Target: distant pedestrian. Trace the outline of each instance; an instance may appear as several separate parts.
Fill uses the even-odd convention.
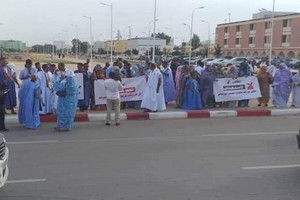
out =
[[[108,126],[110,125],[111,117],[111,112],[113,108],[115,112],[115,122],[117,126],[120,125],[120,93],[119,93],[122,89],[123,88],[121,82],[118,80],[116,80],[115,74],[114,72],[110,72],[109,75],[109,79],[105,80],[104,82],[104,86],[106,91],[107,99],[107,106],[106,104],[107,110],[106,125]]]

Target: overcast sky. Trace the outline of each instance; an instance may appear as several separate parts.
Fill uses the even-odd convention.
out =
[[[149,24],[154,18],[154,0],[1,0],[0,13],[0,40],[5,39],[23,40],[28,45],[49,43],[55,40],[70,40],[76,36],[75,28],[71,24],[78,24],[78,36],[81,41],[90,41],[89,32],[89,20],[82,16],[92,16],[92,33],[95,40],[108,40],[110,37],[110,8],[106,6],[101,5],[100,2],[109,3],[113,3],[114,29],[114,38],[116,38],[117,30],[120,30],[122,36],[127,40],[129,33],[129,26],[131,26],[131,36],[146,36],[149,31]],[[191,15],[194,8],[201,6],[206,8],[195,11],[194,20],[193,32],[199,35],[201,40],[207,40],[208,36],[208,25],[200,21],[202,20],[209,22],[211,27],[211,38],[215,38],[214,34],[216,25],[225,22],[229,18],[228,13],[231,13],[231,22],[250,19],[253,13],[257,12],[261,7],[272,11],[272,4],[273,0],[199,0],[157,0],[157,31],[166,33],[174,36],[176,45],[189,39],[189,29],[183,23],[191,24]],[[276,0],[275,10],[279,11],[300,12],[300,0]],[[153,23],[151,23],[151,31],[153,31]]]

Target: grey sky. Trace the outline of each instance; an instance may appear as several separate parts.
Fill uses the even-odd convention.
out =
[[[47,0],[2,0],[0,8],[1,12],[0,21],[0,39],[12,39],[25,41],[28,45],[49,43],[54,40],[70,40],[75,37],[75,28],[70,24],[78,24],[78,31],[79,39],[83,41],[89,41],[89,20],[83,17],[83,15],[92,16],[93,35],[95,40],[105,40],[109,39],[110,29],[110,11],[109,7],[101,5],[100,2],[109,3],[113,3],[114,12],[114,39],[119,28],[122,37],[128,38],[129,26],[132,26],[132,36],[145,36],[148,32],[149,21],[153,20],[154,4],[154,0]],[[194,33],[199,34],[202,41],[208,39],[208,27],[201,20],[209,21],[211,28],[211,38],[214,38],[215,26],[220,23],[224,23],[225,18],[228,23],[228,13],[231,13],[231,22],[250,19],[253,13],[258,12],[258,8],[265,8],[271,11],[273,0],[200,0],[157,0],[157,26],[159,32],[164,32],[175,37],[175,43],[180,44],[183,40],[188,41],[189,37],[189,32],[188,27],[183,26],[182,23],[191,24],[191,14],[193,9],[200,6],[205,6],[205,8],[196,11],[194,17]],[[276,11],[300,12],[300,0],[276,0]],[[153,23],[151,23],[151,30],[153,30]]]

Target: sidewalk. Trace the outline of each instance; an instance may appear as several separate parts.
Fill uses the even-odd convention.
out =
[[[206,109],[194,111],[186,111],[179,109],[174,108],[174,105],[169,105],[166,111],[153,113],[145,113],[140,109],[127,109],[121,110],[121,114],[120,116],[121,120],[146,120],[169,119],[177,119],[200,118],[216,118],[239,117],[251,117],[274,116],[300,116],[300,108],[285,108],[263,107],[252,107],[231,109],[221,108]],[[106,111],[87,111],[83,112],[76,112],[75,122],[81,122],[106,121]],[[18,123],[18,115],[6,114],[6,123]],[[41,122],[56,122],[56,115],[46,115],[41,117]],[[114,119],[114,114],[112,114],[112,118]]]

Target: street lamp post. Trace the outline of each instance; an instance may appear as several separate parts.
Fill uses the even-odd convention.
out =
[[[185,23],[182,24],[187,27],[188,27],[189,33],[191,29],[191,26]],[[185,51],[184,55],[186,55],[186,49],[185,47]],[[190,46],[190,41],[189,44]]]
[[[273,38],[274,22],[274,16],[275,4],[275,0],[273,0],[272,16],[271,21],[271,30],[270,45],[269,59],[269,63],[271,66],[272,54]]]
[[[155,61],[155,45],[156,31],[156,20],[157,22],[156,15],[156,8],[157,0],[154,0],[154,20],[153,18],[154,23],[153,36],[153,44],[152,59],[153,64]]]
[[[189,45],[191,48],[189,52],[189,66],[191,62],[192,47],[193,30],[193,24],[194,12],[199,9],[203,9],[205,7],[203,6],[195,8],[194,8],[192,12],[191,24],[190,29],[190,38]]]
[[[69,40],[68,35],[69,35],[67,30],[62,30],[66,35],[66,55],[68,58],[68,38]]]
[[[109,6],[111,10],[111,36],[110,40],[111,38],[110,44],[110,48],[111,52],[110,50],[111,55],[110,56],[110,61],[112,65],[113,63],[113,48],[112,50],[113,42],[113,6],[112,2],[111,4],[101,3],[103,2],[99,3],[106,6]]]
[[[201,20],[201,22],[206,23],[208,26],[208,53],[207,57],[209,57],[210,53],[210,23],[204,20]]]
[[[71,24],[72,27],[73,25],[76,29],[76,42],[75,46],[76,60],[78,60],[78,25],[77,24],[75,25],[76,24]]]
[[[90,16],[82,16],[84,17],[88,19],[89,19],[90,23],[90,44],[91,42],[90,51],[90,62],[92,62],[93,56],[92,57],[93,48],[93,44],[92,29],[92,17]]]

